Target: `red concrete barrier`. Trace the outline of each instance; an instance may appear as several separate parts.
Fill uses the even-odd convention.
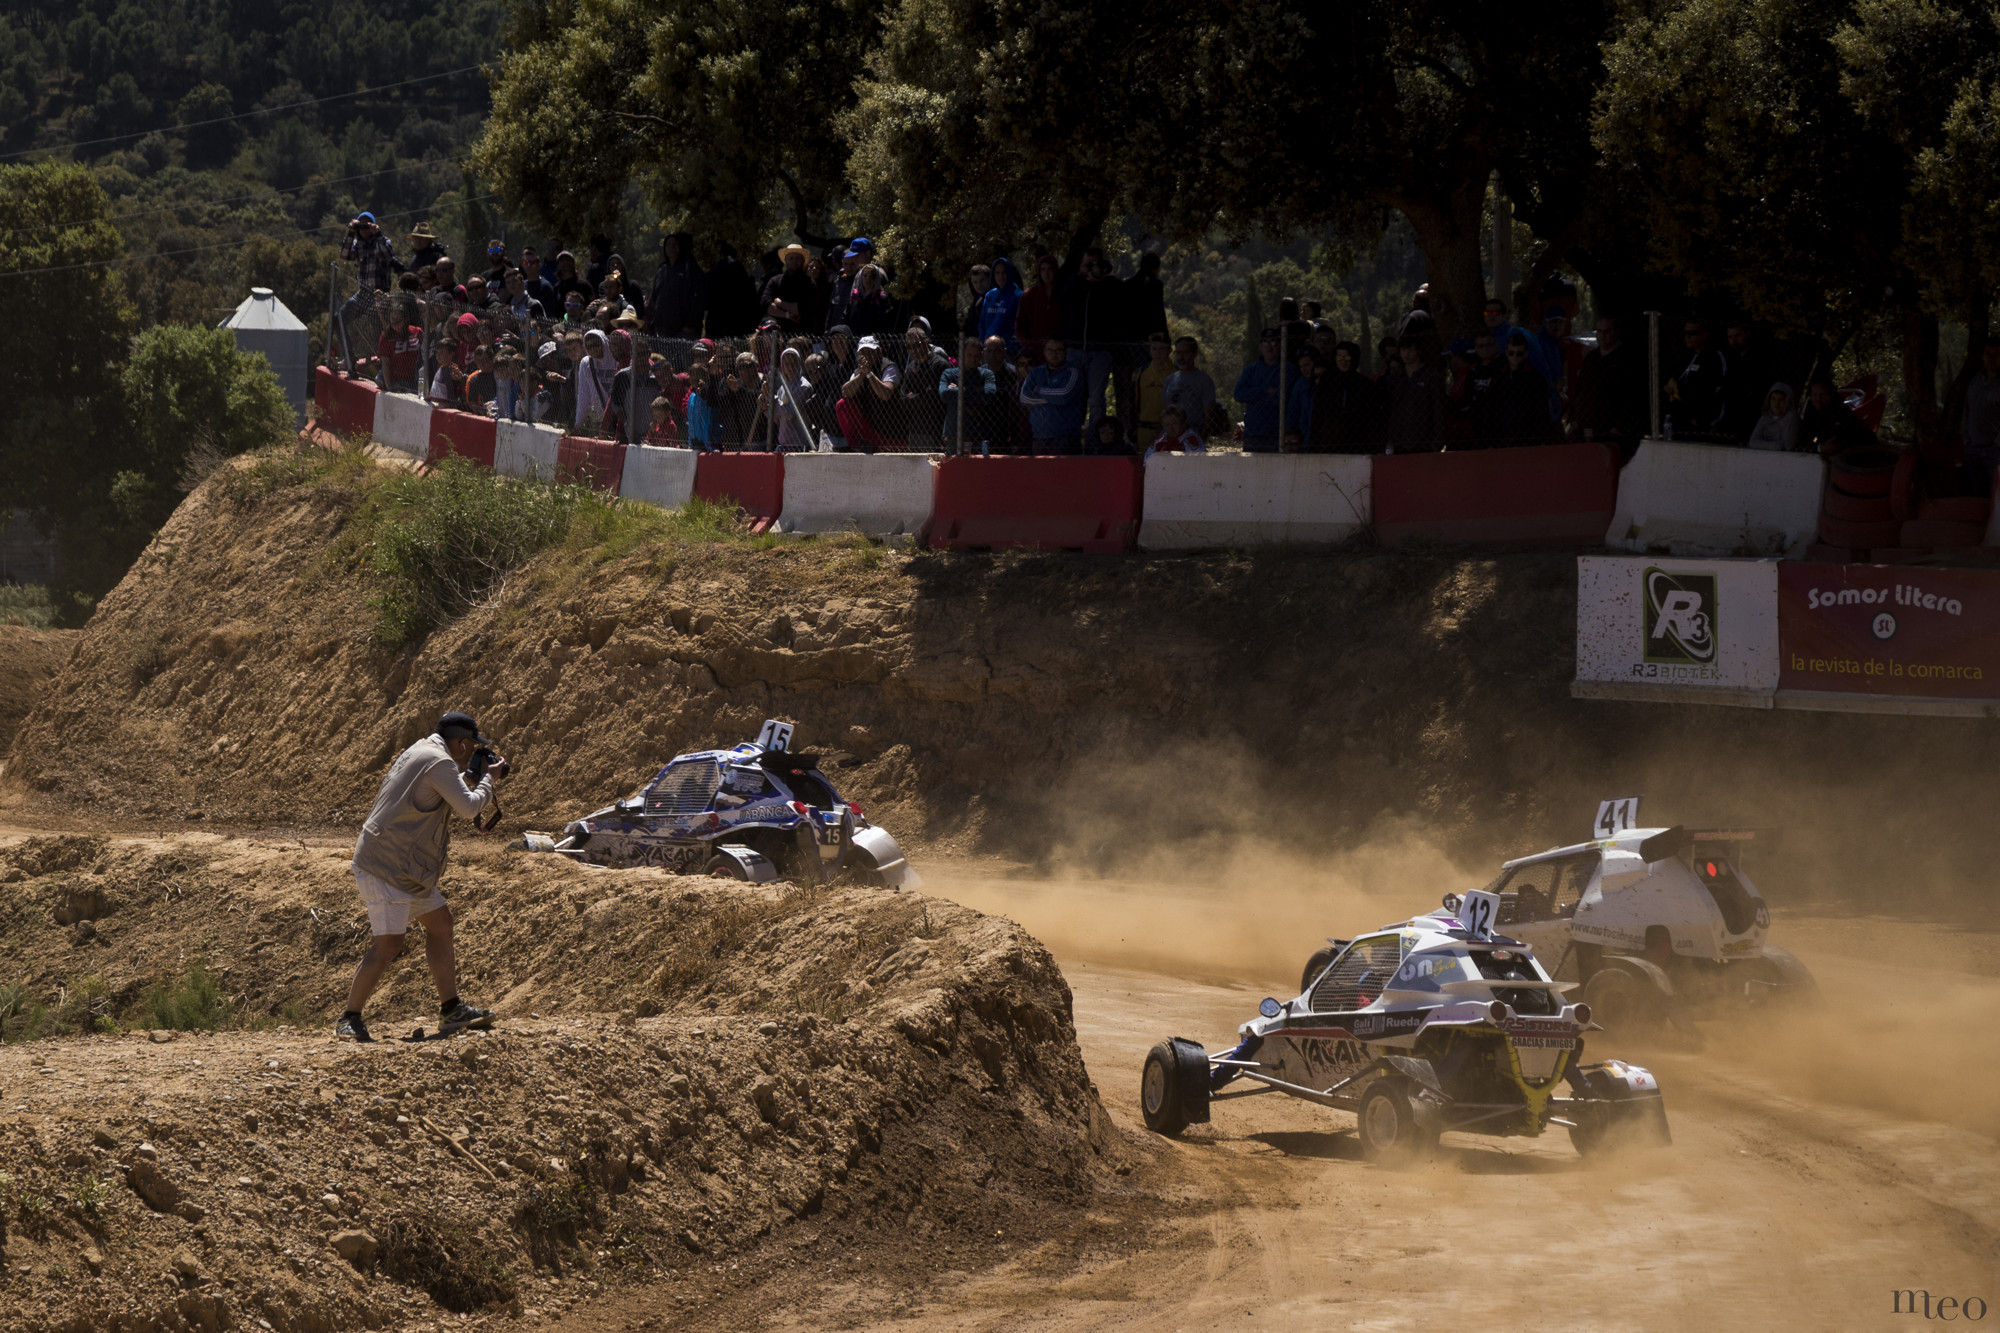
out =
[[[463,457],[487,469],[493,469],[497,439],[495,419],[479,414],[449,410],[434,410],[431,415],[428,460],[433,466],[448,457]]]
[[[1116,553],[1131,547],[1140,518],[1143,471],[1137,459],[1077,457],[954,457],[942,459],[937,470],[934,511],[922,537],[926,546],[945,549],[1021,547],[1045,549],[1077,549],[1094,553]]]
[[[752,519],[753,530],[762,531],[776,521],[783,508],[784,458],[782,454],[739,452],[704,452],[696,459],[694,496],[709,502],[733,501]]]
[[[1373,522],[1379,541],[1390,544],[1413,538],[1459,543],[1601,545],[1616,507],[1618,473],[1615,453],[1603,443],[1582,442],[1457,452],[1380,456],[1373,459]]]
[[[315,370],[315,400],[319,408],[317,421],[320,428],[344,434],[372,435],[374,425],[377,384],[367,379],[351,379],[322,366]]]
[[[586,481],[595,488],[616,493],[621,484],[626,445],[613,440],[565,435],[558,444],[556,467],[559,478]]]

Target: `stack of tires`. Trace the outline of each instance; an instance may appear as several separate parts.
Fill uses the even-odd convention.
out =
[[[1850,449],[1832,458],[1818,523],[1819,545],[1813,553],[1815,558],[1844,562],[1864,558],[1871,550],[1901,546],[1902,525],[1894,511],[1893,490],[1898,470],[1898,456],[1883,448]]]
[[[1901,524],[1899,544],[1903,549],[1927,551],[1943,548],[1983,546],[1992,504],[1990,498],[1971,496],[1926,497],[1915,450],[1899,462],[1892,482],[1891,505]]]

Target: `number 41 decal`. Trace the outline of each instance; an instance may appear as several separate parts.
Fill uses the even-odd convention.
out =
[[[1640,797],[1617,798],[1600,802],[1593,830],[1595,838],[1609,839],[1624,831],[1637,825]]]

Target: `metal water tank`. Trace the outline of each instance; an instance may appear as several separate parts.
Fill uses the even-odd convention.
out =
[[[240,351],[263,353],[275,374],[288,401],[293,405],[296,421],[303,421],[310,387],[308,329],[268,288],[252,287],[250,295],[219,327],[233,330]]]

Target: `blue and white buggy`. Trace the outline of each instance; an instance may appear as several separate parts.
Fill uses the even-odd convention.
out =
[[[604,867],[658,866],[678,874],[708,874],[765,883],[786,877],[814,884],[830,883],[845,874],[892,888],[918,888],[922,882],[889,832],[869,824],[859,804],[842,797],[819,767],[817,755],[788,751],[793,725],[769,719],[755,743],[678,755],[633,795],[566,825],[560,837],[530,832],[525,837],[526,849],[568,856]]]

